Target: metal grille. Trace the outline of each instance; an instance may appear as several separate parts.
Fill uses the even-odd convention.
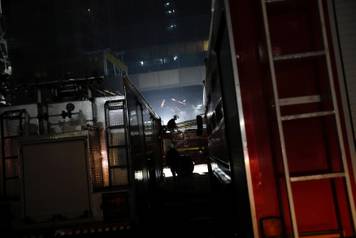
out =
[[[109,113],[109,119],[110,125],[108,126],[120,126],[124,124],[123,117],[123,110],[119,109],[115,110],[110,110]]]
[[[117,146],[125,145],[126,141],[125,134],[125,129],[114,129],[110,131],[109,136],[109,141],[110,145]]]
[[[118,149],[120,148],[114,148],[112,149],[111,149],[109,154],[110,164],[112,166],[127,166],[126,148]]]
[[[111,176],[112,186],[124,186],[128,184],[128,173],[127,168],[122,168],[124,169],[118,168],[113,168],[115,169],[111,169]]]
[[[109,186],[128,186],[128,172],[127,161],[128,157],[126,133],[124,111],[124,100],[119,100],[117,101],[107,101],[105,105],[106,139],[107,145],[106,143],[108,158],[109,184]]]

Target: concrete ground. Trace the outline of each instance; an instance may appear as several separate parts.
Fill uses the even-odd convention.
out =
[[[82,231],[76,235],[76,231],[69,235],[65,235],[57,234],[54,236],[52,234],[48,237],[112,237],[118,238],[131,237],[141,237],[141,236],[162,238],[177,237],[197,237],[212,238],[217,237],[221,238],[226,237],[235,237],[227,232],[228,225],[222,221],[224,220],[219,212],[222,209],[217,201],[218,194],[212,192],[210,178],[207,173],[194,174],[189,176],[175,178],[171,177],[166,177],[157,187],[152,196],[151,208],[143,214],[138,226],[121,229],[120,228],[113,230],[104,228],[92,233],[89,229],[84,235]],[[46,237],[48,236],[42,234],[34,237]]]

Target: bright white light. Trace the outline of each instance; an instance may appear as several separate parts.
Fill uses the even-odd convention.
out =
[[[140,65],[143,66],[144,66],[144,61],[140,61]]]
[[[173,177],[173,173],[172,175],[170,168],[164,168],[163,171],[164,177],[169,178],[169,177]]]
[[[194,168],[193,173],[200,174],[198,175],[203,175],[208,173],[208,168],[207,164],[197,164],[199,165],[195,165]]]
[[[185,106],[187,104],[183,101],[180,101],[174,98],[171,98],[172,101],[180,104]]]
[[[166,2],[164,5],[166,7],[168,7],[172,4],[170,2]]]
[[[173,8],[172,10],[168,10],[165,12],[169,15],[173,15],[175,12],[175,11]]]
[[[178,26],[175,24],[170,24],[168,27],[169,30],[172,30],[176,28]]]
[[[160,106],[162,109],[164,107],[165,103],[165,101],[167,100],[163,99]]]
[[[89,7],[87,10],[90,14],[91,10]]]
[[[194,110],[202,110],[203,106],[202,104],[199,104],[195,106],[193,105]]]
[[[207,115],[207,117],[211,117],[213,114],[213,112],[208,112]]]
[[[207,164],[198,164],[200,165],[195,165],[194,168],[193,173],[201,175],[204,175],[208,173],[208,168]],[[164,177],[168,178],[173,177],[173,176],[171,172],[170,168],[167,167],[163,169],[163,171]]]
[[[185,106],[186,105],[185,101],[180,101],[174,98],[171,98],[172,101],[180,104]]]
[[[141,171],[135,171],[134,178],[135,176],[135,180],[142,181],[143,179],[143,171],[139,170]]]
[[[12,75],[12,66],[8,66],[7,69],[6,67],[4,73],[10,75]]]
[[[216,163],[212,163],[211,166],[213,173],[215,174],[226,183],[229,183],[231,181],[231,177],[222,170],[219,167]]]
[[[178,56],[174,56],[173,59],[175,61],[179,60],[178,59]]]

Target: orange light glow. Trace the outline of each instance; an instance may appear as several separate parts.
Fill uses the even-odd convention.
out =
[[[101,153],[102,158],[102,162],[103,178],[104,186],[109,186],[109,172],[108,167],[109,169],[108,162],[108,157],[107,152],[106,150],[102,150]]]

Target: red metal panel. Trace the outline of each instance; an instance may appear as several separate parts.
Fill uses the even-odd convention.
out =
[[[270,28],[273,49],[275,54],[290,54],[322,49],[322,43],[321,32],[317,1],[310,1],[306,0],[292,1],[288,0],[283,2],[272,4],[268,4],[268,8]]]
[[[253,188],[255,196],[256,215],[258,220],[267,216],[279,215],[279,209],[276,182],[274,174],[273,161],[273,152],[270,143],[271,139],[270,134],[270,119],[268,113],[268,108],[272,103],[266,96],[264,79],[266,76],[265,66],[260,63],[259,52],[258,47],[261,43],[261,14],[260,16],[258,1],[245,0],[237,1],[231,0],[230,4],[234,35],[237,54],[239,55],[238,64],[245,121],[250,161],[250,168],[252,175]]]
[[[257,220],[267,216],[282,216],[287,230],[291,229],[279,141],[272,99],[272,87],[267,68],[265,42],[263,34],[262,15],[258,0],[231,0],[230,5],[236,51],[238,55],[238,68],[247,137],[247,141],[255,200]],[[337,137],[335,122],[332,116],[320,118],[307,119],[285,122],[284,127],[286,139],[286,145],[291,175],[305,175],[310,174],[342,171],[341,157]],[[343,179],[335,179],[307,182],[299,182],[292,185],[298,224],[300,232],[314,232],[324,230],[336,230],[341,225],[345,236],[353,234],[347,199]],[[274,55],[280,55],[322,50],[322,37],[316,1],[302,0],[289,3],[280,3],[268,8],[272,39],[273,51]],[[324,57],[317,57],[310,59],[304,59],[291,62],[276,62],[276,68],[277,80],[279,85],[278,90],[281,98],[311,95],[321,95],[321,101],[312,104],[282,107],[282,115],[328,110],[333,110]],[[341,107],[340,93],[334,67],[336,93]],[[342,124],[345,142],[347,141],[345,125]],[[350,158],[347,142],[345,146],[349,162]],[[355,194],[355,186],[353,175],[351,175]],[[341,111],[341,122],[344,118]]]

